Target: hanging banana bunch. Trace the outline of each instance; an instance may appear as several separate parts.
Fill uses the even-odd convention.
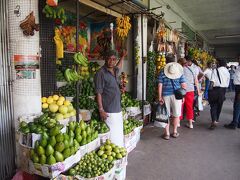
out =
[[[117,24],[116,31],[117,34],[122,40],[127,37],[128,33],[131,28],[130,17],[128,16],[123,15],[122,17],[118,17],[116,20],[116,26]]]

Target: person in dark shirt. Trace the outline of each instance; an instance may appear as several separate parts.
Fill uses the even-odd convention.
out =
[[[119,146],[124,146],[123,141],[123,119],[121,107],[121,94],[118,81],[119,71],[121,67],[122,69],[123,60],[126,55],[126,51],[123,51],[122,55],[119,61],[117,62],[116,52],[112,50],[105,52],[105,63],[98,71],[95,76],[94,81],[95,85],[96,97],[99,113],[102,120],[104,120],[110,129],[110,140],[115,144]]]
[[[234,77],[233,82],[235,86],[235,97],[233,107],[233,119],[231,123],[229,124],[225,124],[224,127],[228,129],[233,129],[240,128],[240,67],[239,65],[235,71],[235,73]],[[240,57],[239,59],[239,64],[240,62]]]

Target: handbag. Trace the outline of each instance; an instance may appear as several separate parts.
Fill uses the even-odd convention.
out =
[[[208,90],[213,90],[214,84],[214,82],[212,81],[210,81]]]
[[[164,128],[168,125],[169,121],[169,116],[165,103],[163,104],[157,103],[156,107],[156,111],[154,119],[154,126],[158,127],[162,127]]]
[[[208,90],[212,90],[214,86],[214,82],[210,80],[212,80],[213,71],[212,69],[211,77],[209,81],[211,82],[209,82],[209,86]]]
[[[214,70],[212,70],[212,72],[211,76],[208,90],[213,90],[214,86],[214,81],[212,81],[212,78]],[[216,69],[218,78],[221,85],[221,80],[218,69]]]
[[[199,111],[203,111],[203,106],[202,99],[202,95],[198,96],[198,97],[197,101],[198,99],[198,103],[197,106],[198,104],[198,109]]]
[[[170,79],[174,92],[175,98],[178,100],[180,100],[184,98],[186,94],[186,90],[185,89],[181,87],[182,88],[176,89],[174,88],[174,84],[172,79]]]

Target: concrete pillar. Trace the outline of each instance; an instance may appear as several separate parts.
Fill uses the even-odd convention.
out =
[[[38,11],[38,0],[9,0],[9,21],[10,43],[10,56],[12,61],[13,77],[13,93],[14,113],[15,119],[22,115],[36,113],[41,113],[41,85],[40,74],[39,37],[39,32],[34,31],[34,36],[25,36],[20,26],[21,21],[22,21],[33,11],[34,16],[37,24],[39,22]],[[27,65],[31,65],[32,67],[27,68]]]
[[[40,57],[39,32],[34,31],[34,36],[25,36],[22,29],[20,27],[21,22],[32,12],[35,17],[35,21],[38,25],[39,21],[38,4],[38,0],[8,0],[9,6],[8,12],[9,16],[9,26],[10,52],[10,56],[12,63],[12,68],[13,90],[13,102],[15,123],[16,131],[18,127],[18,120],[19,116],[42,112],[41,111],[41,90],[40,67]],[[28,163],[27,156],[29,149],[22,147],[16,142],[16,156],[17,166],[27,171],[28,169]],[[18,136],[16,136],[16,141],[18,141]]]
[[[147,57],[147,18],[144,14],[143,19],[143,41],[142,43],[141,33],[142,33],[141,28],[141,15],[139,15],[137,19],[138,23],[137,32],[138,30],[138,35],[136,40],[140,48],[139,53],[140,59],[140,63],[138,64],[138,68],[137,85],[137,99],[142,100],[142,86],[144,86],[144,101],[146,98],[146,73],[147,63],[148,62],[144,63],[144,85],[142,82],[142,75],[143,77],[142,70],[142,52],[143,50],[143,57]],[[143,49],[142,49],[142,45],[143,43]]]

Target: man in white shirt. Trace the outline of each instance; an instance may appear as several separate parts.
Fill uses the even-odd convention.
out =
[[[230,75],[228,70],[226,67],[226,63],[223,59],[222,61],[218,61],[219,63],[219,67],[213,70],[213,72],[210,79],[213,83],[213,89],[208,91],[208,98],[211,109],[210,108],[212,122],[210,128],[212,130],[216,128],[216,125],[219,121],[220,114],[222,109],[223,101],[224,103],[226,90],[228,88],[230,80]]]
[[[240,64],[235,71],[235,73],[234,77],[233,82],[235,86],[235,96],[233,108],[233,119],[231,123],[229,124],[225,124],[224,127],[228,129],[233,129],[240,128]],[[239,61],[240,63],[240,59],[239,57]]]

